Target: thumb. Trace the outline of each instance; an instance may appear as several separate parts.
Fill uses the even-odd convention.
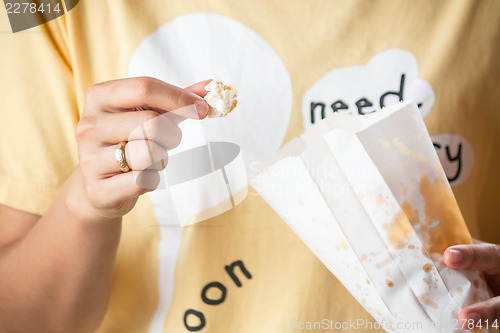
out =
[[[214,81],[212,79],[208,79],[208,80],[201,81],[185,88],[187,90],[200,96],[201,97],[205,97],[208,92],[205,89],[206,86],[212,81]]]
[[[445,251],[444,256],[445,264],[449,267],[457,269],[463,269],[483,271],[485,274],[492,275],[500,274],[500,246],[495,244],[481,243],[482,244],[457,245],[450,247]]]
[[[173,122],[177,124],[188,118],[194,119],[198,118],[199,120],[206,118],[209,110],[209,105],[204,101],[197,101],[195,104],[180,108],[176,110],[173,110],[163,115]],[[201,97],[205,97],[208,92],[204,89],[212,80],[208,79],[194,84],[183,89],[190,92],[191,92],[200,96]]]

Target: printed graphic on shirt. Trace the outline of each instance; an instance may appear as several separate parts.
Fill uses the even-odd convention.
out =
[[[182,87],[207,79],[216,79],[234,86],[238,89],[238,106],[228,117],[208,119],[201,121],[187,120],[179,124],[183,134],[181,144],[170,152],[172,156],[210,142],[229,142],[240,146],[247,177],[252,177],[275,154],[281,145],[287,129],[291,112],[291,82],[287,71],[281,59],[268,43],[252,30],[236,21],[216,14],[196,13],[180,17],[164,25],[144,39],[132,56],[129,68],[129,76],[151,76]],[[179,250],[182,231],[170,221],[176,221],[176,207],[170,191],[160,188],[149,194],[154,205],[162,236],[159,253],[159,283],[160,297],[159,304],[151,322],[150,332],[163,332],[163,324],[172,299],[173,275]],[[197,188],[198,192],[206,196],[210,195],[210,188]],[[190,326],[190,319],[194,314],[188,313],[185,318]]]
[[[332,70],[311,87],[304,96],[302,106],[303,120],[305,128],[334,112],[346,112],[363,115],[397,102],[404,100],[413,100],[417,103],[423,118],[428,114],[434,102],[434,93],[428,82],[418,78],[418,66],[415,58],[410,52],[398,49],[390,49],[373,57],[366,65],[337,68]]]
[[[242,260],[237,260],[230,264],[224,266],[225,273],[230,277],[232,283],[227,287],[222,282],[216,281],[207,283],[202,289],[200,298],[204,304],[213,306],[223,303],[226,299],[228,287],[232,288],[236,287],[240,289],[243,285],[241,280],[252,279],[252,274],[247,269]],[[190,308],[185,311],[183,319],[184,326],[188,331],[193,332],[200,331],[205,327],[207,320],[203,312]],[[215,297],[213,291],[211,293],[210,290],[214,290],[219,292],[215,292]]]
[[[456,186],[462,184],[469,176],[473,168],[475,158],[473,148],[466,138],[457,134],[440,134],[431,136],[435,148],[451,186]]]
[[[305,128],[335,112],[344,112],[362,116],[403,100],[412,100],[416,102],[423,118],[429,113],[433,105],[435,98],[434,91],[428,82],[418,78],[418,66],[415,57],[408,51],[397,49],[391,49],[374,56],[366,65],[337,68],[333,69],[317,82],[305,93],[302,104],[303,123]],[[449,181],[452,186],[460,185],[470,176],[474,163],[474,153],[470,144],[463,136],[456,134],[440,134],[432,137],[433,142]]]
[[[235,20],[215,14],[195,13],[180,17],[166,24],[145,38],[133,55],[129,68],[129,76],[151,76],[182,87],[207,79],[217,79],[238,88],[238,106],[229,116],[198,121],[187,120],[180,124],[183,134],[181,145],[173,150],[172,155],[207,142],[232,142],[241,147],[248,177],[251,177],[260,170],[255,165],[263,166],[276,152],[281,145],[287,129],[291,112],[291,83],[289,75],[282,60],[269,44],[255,32]]]

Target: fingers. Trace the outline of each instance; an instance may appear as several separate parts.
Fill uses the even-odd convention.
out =
[[[153,78],[147,77],[138,77],[104,82],[90,87],[88,91],[86,104],[93,104],[102,110],[111,112],[132,110],[138,106],[146,105],[152,108],[176,113],[186,118],[199,119],[204,118],[208,112],[208,106],[204,99],[195,93]],[[196,91],[200,91],[198,86],[194,86]],[[186,109],[187,106],[192,106],[192,108]]]
[[[182,133],[178,126],[178,122],[174,119],[172,115],[168,113],[161,115],[148,109],[144,111],[117,113],[109,113],[103,116],[102,120],[95,131],[100,131],[102,140],[104,144],[111,145],[123,141],[146,140],[154,141],[166,149],[172,149],[178,146],[182,137]]]
[[[483,244],[457,245],[453,246],[447,249],[444,254],[444,261],[446,265],[452,268],[459,269],[478,270],[490,275],[500,274],[500,249],[499,245],[482,243]]]
[[[203,89],[209,81],[204,81],[183,89],[153,78],[142,77],[111,81],[92,86],[88,91],[82,116],[76,128],[75,134],[78,144],[79,162],[86,197],[94,208],[108,216],[122,216],[132,208],[139,195],[156,188],[160,180],[158,171],[165,168],[168,158],[167,152],[179,145],[182,137],[178,124],[186,118],[199,119],[206,117],[209,107],[203,97],[207,92]],[[132,172],[122,173],[117,163],[115,153],[119,142],[128,142],[125,146],[125,158]]]
[[[158,185],[160,181],[160,176],[157,170],[142,170],[144,171],[121,173],[109,178],[100,181],[87,184],[86,189],[88,195],[93,206],[102,211],[107,211],[116,209],[118,211],[122,208],[121,205],[129,200],[134,199],[143,194],[154,190]]]
[[[141,171],[147,169],[152,169],[160,171],[164,169],[168,160],[168,151],[153,141],[143,140],[139,140],[137,141],[133,141],[126,144],[125,149],[126,160],[130,168],[135,171]]]
[[[147,169],[160,171],[164,169],[168,162],[168,151],[164,148],[153,141],[143,140],[129,141],[125,146],[125,159],[131,170],[140,171]],[[99,178],[107,178],[116,174],[121,173],[121,171],[115,157],[115,153],[118,145],[113,145],[100,150],[96,158],[96,162],[98,162],[97,169],[101,176]]]
[[[195,118],[195,116],[187,117],[186,114],[194,114],[198,113],[199,119],[202,119],[206,117],[208,113],[208,104],[206,103],[196,102],[196,105],[192,106],[188,106],[162,114],[172,120],[176,124],[180,123],[187,118]],[[185,88],[187,90],[200,96],[201,97],[205,97],[208,92],[205,89],[206,85],[207,85],[213,80],[205,80]]]
[[[203,100],[202,102],[200,101],[195,102],[195,104],[187,106],[172,110],[168,112],[160,112],[161,115],[176,124],[179,124],[186,119],[204,119],[208,114],[209,107],[207,102]]]
[[[210,79],[208,80],[202,81],[185,88],[185,89],[198,95],[202,97],[205,97],[208,92],[208,91],[205,90],[205,88],[212,80]]]
[[[497,324],[500,319],[500,297],[496,297],[488,300],[470,305],[464,308],[459,314],[459,322],[463,329],[471,329],[480,325],[484,328],[491,328],[494,321],[497,320]],[[488,325],[490,327],[484,327]]]
[[[174,123],[178,124],[187,118],[184,114],[191,114],[195,113],[191,110],[187,109],[190,106],[180,109],[169,112],[166,115],[170,117],[170,118]],[[204,88],[213,80],[205,80],[185,88],[187,90],[200,96],[201,97],[205,97],[208,92]],[[207,116],[208,112],[208,104],[206,103],[200,104],[202,103],[197,102],[196,109],[200,118],[198,119],[203,119]],[[187,117],[190,118],[195,118],[193,117]],[[206,107],[206,112],[204,111]]]

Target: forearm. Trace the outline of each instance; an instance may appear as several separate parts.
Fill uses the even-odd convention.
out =
[[[159,171],[164,169],[168,151],[180,144],[181,134],[178,123],[186,118],[202,119],[208,115],[208,105],[203,98],[208,80],[183,89],[152,78],[144,77],[110,81],[98,84],[89,88],[85,101],[85,106],[75,130],[80,164],[62,187],[48,212],[38,220],[36,216],[31,216],[30,227],[0,238],[0,332],[92,332],[98,326],[105,312],[110,292],[113,266],[121,232],[121,217],[133,208],[139,196],[155,189],[160,181]],[[138,106],[147,106],[146,110],[126,111],[136,110]],[[122,149],[126,156],[116,157]],[[123,165],[128,164],[129,170],[124,170]],[[0,221],[4,227],[7,221]]]
[[[83,201],[78,200],[79,186],[82,186],[78,175],[75,171],[58,193],[51,208],[22,239],[0,252],[0,332],[85,332],[95,330],[101,321],[107,306],[111,284],[113,266],[121,232],[121,220],[99,218],[90,214],[83,214],[88,212]]]

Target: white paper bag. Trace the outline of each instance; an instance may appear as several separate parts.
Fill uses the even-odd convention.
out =
[[[264,171],[251,180],[251,184],[268,203],[363,306],[389,332],[465,332],[456,317],[462,307],[475,301],[489,298],[488,289],[478,272],[460,272],[446,268],[442,262],[442,252],[449,246],[461,243],[471,243],[471,239],[419,113],[415,104],[401,103],[363,117],[335,114],[310,127],[302,136],[285,145]]]

